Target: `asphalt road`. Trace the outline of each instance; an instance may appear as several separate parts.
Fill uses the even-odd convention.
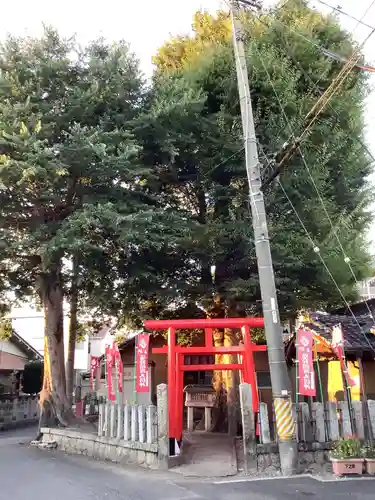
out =
[[[0,433],[0,500],[118,500],[212,500],[300,500],[313,499],[320,500],[357,499],[366,500],[375,497],[375,480],[352,480],[332,482],[321,482],[311,478],[285,479],[234,482],[186,480],[174,472],[164,473],[129,467],[125,468],[92,460],[78,456],[68,456],[58,452],[41,450],[27,445],[35,433],[33,429]]]

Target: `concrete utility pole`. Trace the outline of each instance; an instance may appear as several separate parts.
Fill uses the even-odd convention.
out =
[[[242,10],[237,0],[231,0],[231,13],[233,29],[233,40],[244,137],[246,168],[249,184],[250,200],[257,260],[265,326],[265,332],[268,349],[268,355],[272,388],[273,402],[275,410],[281,468],[283,475],[290,475],[296,472],[297,466],[297,449],[295,419],[293,413],[291,395],[291,385],[286,366],[282,333],[276,294],[276,289],[269,240],[264,200],[261,185],[261,176],[253,116],[244,46],[244,32],[241,20]]]

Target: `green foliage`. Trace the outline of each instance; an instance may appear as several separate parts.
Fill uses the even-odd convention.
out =
[[[366,446],[363,451],[363,456],[366,458],[371,459],[375,459],[375,449],[368,446]]]
[[[79,289],[79,309],[95,310],[95,321],[109,314],[121,315],[121,323],[138,329],[145,318],[213,316],[213,296],[221,297],[217,317],[261,313],[261,304],[243,151],[243,139],[229,15],[220,11],[215,17],[202,12],[194,17],[193,36],[172,38],[155,56],[157,67],[152,86],[146,93],[136,61],[125,43],[107,44],[101,39],[81,50],[73,39],[65,40],[48,28],[41,39],[7,39],[0,48],[0,292],[11,289],[18,297],[59,286],[66,297],[72,294],[72,272],[64,262],[78,261],[74,281]],[[355,284],[336,238],[337,233],[359,281],[368,275],[370,259],[366,241],[372,197],[366,180],[371,171],[370,160],[361,145],[364,127],[362,109],[368,86],[363,72],[353,71],[342,91],[335,96],[318,121],[302,149],[304,158],[297,153],[282,176],[283,185],[347,301],[356,297]],[[256,17],[248,13],[244,19],[246,50],[260,158],[264,166],[290,137],[290,127],[299,135],[305,115],[342,66],[321,54],[318,45],[349,56],[354,43],[331,16],[326,17],[309,8],[304,0],[291,0]],[[300,309],[322,308],[341,304],[342,298],[335,284],[326,272],[278,183],[264,191],[281,314],[286,317]],[[331,225],[304,165],[305,160],[335,229]],[[182,332],[181,343],[193,343],[190,333]]]
[[[332,458],[339,459],[362,458],[364,455],[364,451],[362,447],[361,442],[356,438],[351,437],[349,438],[343,438],[335,443],[331,453]]]
[[[158,65],[152,94],[148,102],[148,117],[136,131],[143,148],[143,159],[159,176],[159,197],[183,216],[190,231],[192,244],[176,249],[183,257],[184,278],[174,292],[180,301],[197,301],[206,311],[215,292],[221,297],[225,315],[255,314],[260,312],[260,295],[251,219],[248,203],[248,187],[242,150],[243,145],[235,67],[230,37],[221,35],[228,26],[228,17],[222,12],[216,19],[207,15],[194,17],[194,36],[174,38],[160,49],[155,61]],[[355,282],[336,238],[337,234],[358,280],[369,276],[371,257],[365,237],[372,218],[369,209],[372,198],[366,179],[372,171],[370,159],[362,146],[364,126],[362,110],[367,88],[364,72],[353,71],[345,86],[333,99],[320,118],[302,149],[303,156],[296,154],[281,177],[283,185],[344,296],[350,301],[357,297]],[[291,0],[257,18],[249,16],[244,19],[247,34],[246,50],[260,158],[266,169],[268,161],[290,137],[291,131],[299,135],[305,115],[343,66],[321,54],[317,44],[348,56],[353,49],[353,42],[332,16],[326,17],[309,8],[304,0]],[[264,191],[281,315],[286,317],[302,308],[322,308],[342,304],[342,296],[323,266],[300,222],[296,217],[277,182]],[[212,265],[217,266],[214,283],[210,271]],[[318,191],[318,195],[306,169],[305,161]],[[217,22],[222,23],[222,29],[217,30]]]
[[[22,388],[24,393],[29,394],[36,394],[40,392],[42,388],[43,374],[43,362],[39,361],[30,361],[25,365],[22,378]]]
[[[168,235],[173,213],[163,208],[148,187],[152,179],[151,171],[139,161],[140,147],[132,131],[133,121],[142,109],[144,90],[137,62],[126,43],[107,44],[100,39],[82,50],[74,39],[64,40],[53,29],[47,29],[41,39],[8,38],[0,47],[0,282],[0,287],[14,291],[18,297],[48,291],[54,286],[61,286],[65,295],[70,295],[71,271],[62,263],[78,256],[79,266],[77,278],[80,290],[79,307],[98,308],[101,314],[115,312],[138,300],[134,293],[149,282],[153,256],[149,257],[154,247],[157,253],[165,252],[165,244],[161,234]]]
[[[12,335],[13,330],[12,329],[12,324],[11,319],[7,318],[0,318],[0,340],[8,340]]]

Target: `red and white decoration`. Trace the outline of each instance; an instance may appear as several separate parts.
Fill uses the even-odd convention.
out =
[[[298,394],[311,397],[316,396],[316,391],[315,376],[313,362],[313,336],[311,331],[300,328],[298,331],[297,341],[298,349],[297,355],[298,365],[298,382],[299,380]]]
[[[90,365],[90,391],[92,392],[94,389],[94,383],[96,376],[97,370],[99,366],[100,362],[100,357],[96,356],[91,356]]]
[[[105,351],[106,363],[107,384],[108,394],[108,400],[111,401],[115,401],[116,399],[116,395],[114,390],[113,379],[113,371],[114,359],[112,347],[108,346],[107,346]]]
[[[117,389],[118,393],[123,393],[123,383],[124,373],[122,360],[121,355],[119,351],[117,342],[115,341],[114,340],[112,349],[113,353],[114,361],[116,367],[117,383]]]
[[[150,387],[149,376],[149,368],[148,364],[149,352],[149,335],[145,334],[139,334],[137,337],[136,360],[136,392],[141,393],[149,392]]]
[[[332,332],[332,347],[340,362],[341,368],[348,385],[348,386],[352,387],[356,386],[358,381],[354,380],[350,375],[346,363],[344,349],[344,342],[342,329],[340,324],[333,327]]]

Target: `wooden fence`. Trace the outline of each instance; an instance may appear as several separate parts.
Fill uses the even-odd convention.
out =
[[[371,441],[375,436],[375,400],[370,400],[366,403],[359,401],[353,401],[349,404],[343,401],[338,403],[332,402],[321,403],[316,401],[310,405],[306,403],[293,404],[297,424],[296,435],[298,441],[307,443],[316,442],[322,443],[336,441],[343,437],[355,436],[362,441]],[[264,403],[260,403],[259,413],[260,433],[260,443],[265,444],[276,441],[276,425],[274,412],[270,420],[268,413],[268,406]]]
[[[157,427],[158,423],[157,418],[157,410],[155,405],[145,406],[141,405],[121,404],[108,402],[99,404],[99,411],[98,434],[99,438],[103,436],[136,443],[147,443],[151,444],[157,442],[158,432]]]

